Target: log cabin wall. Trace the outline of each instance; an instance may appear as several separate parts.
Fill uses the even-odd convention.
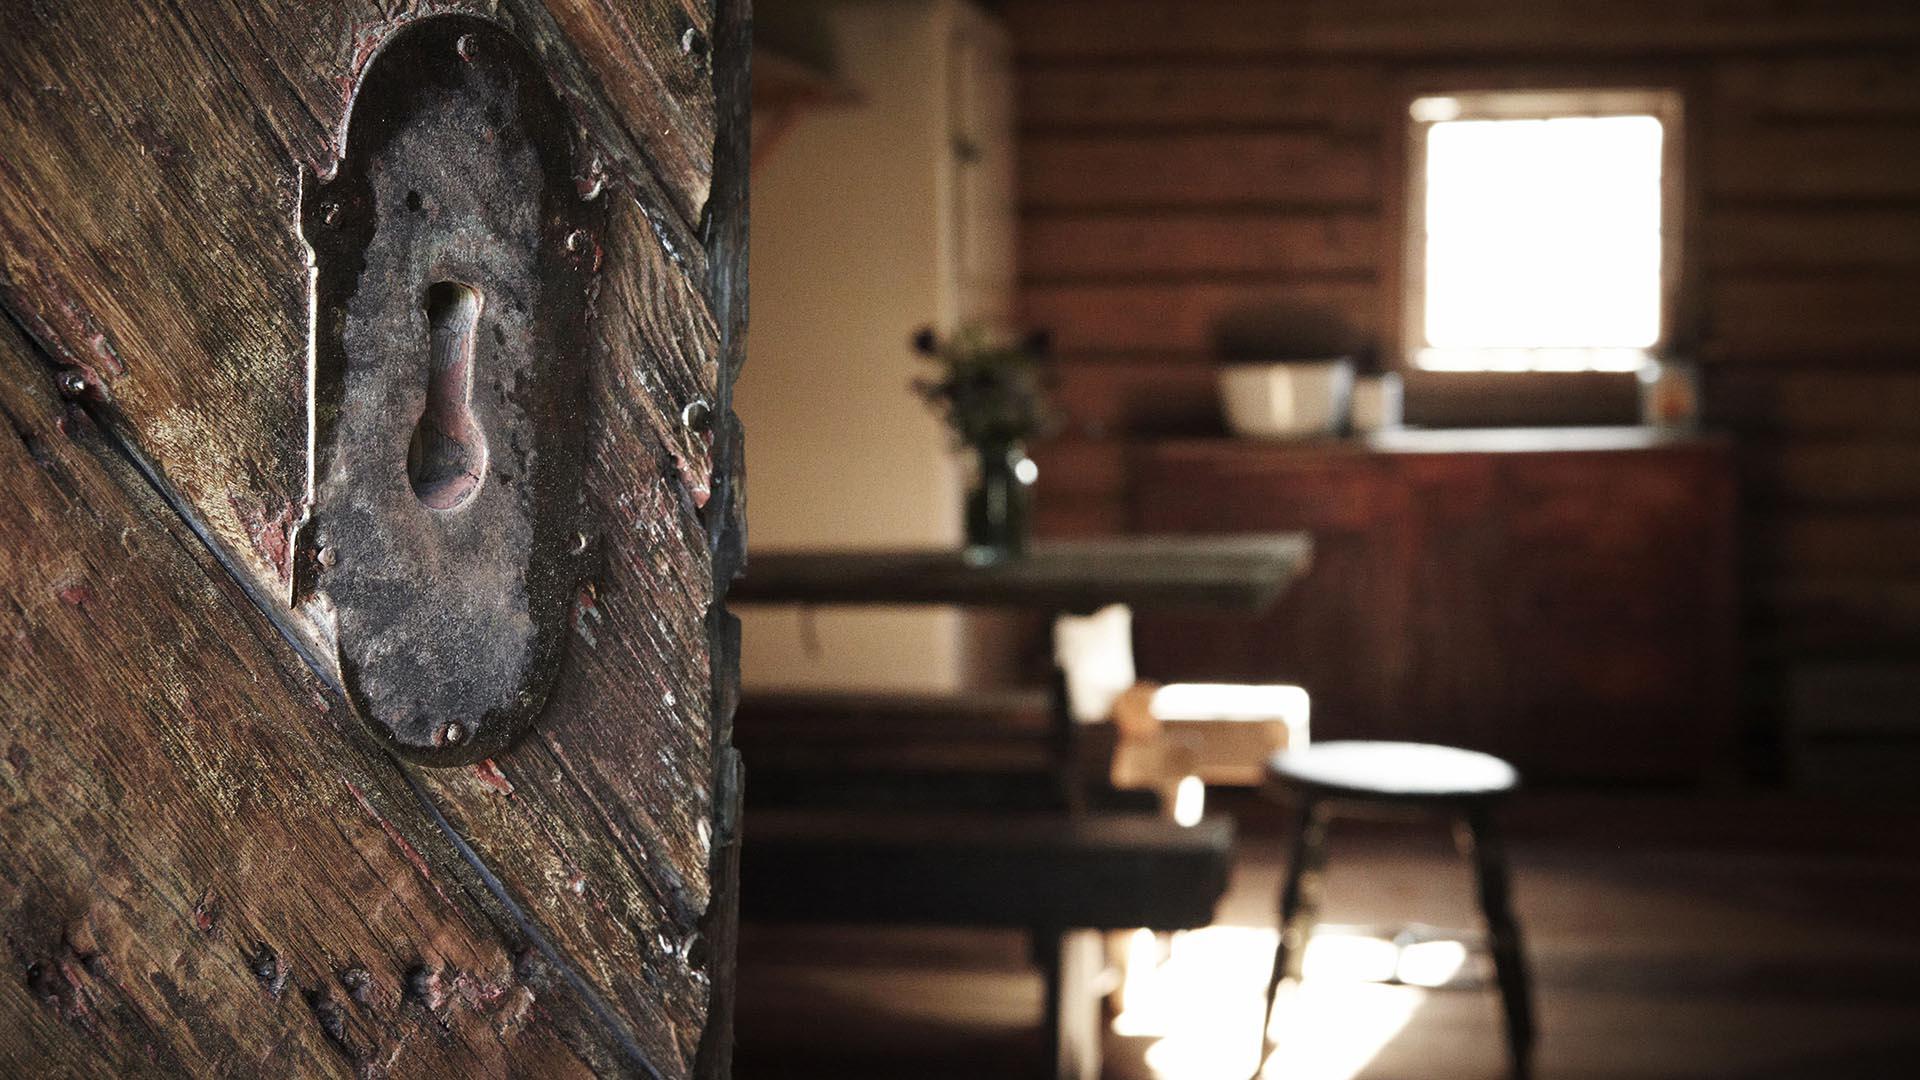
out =
[[[1587,4],[1484,0],[1459,3],[1188,0],[1014,0],[1005,7],[1018,53],[1022,304],[1028,320],[1056,330],[1065,432],[1042,453],[1041,529],[1058,535],[1125,531],[1129,448],[1157,438],[1219,433],[1213,360],[1222,332],[1262,307],[1333,310],[1358,341],[1390,350],[1395,332],[1405,103],[1418,90],[1574,85],[1675,86],[1685,94],[1688,177],[1681,336],[1702,364],[1707,421],[1737,437],[1741,487],[1744,697],[1763,722],[1802,731],[1909,727],[1920,680],[1920,65],[1920,6],[1870,0],[1730,5],[1699,0]]]

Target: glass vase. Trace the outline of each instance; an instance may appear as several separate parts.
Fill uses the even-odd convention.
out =
[[[966,538],[969,559],[978,562],[990,562],[1022,556],[1028,550],[1031,532],[1031,493],[1038,469],[1019,443],[977,446],[978,466],[966,504]]]

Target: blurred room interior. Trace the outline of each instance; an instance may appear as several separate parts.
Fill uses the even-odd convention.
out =
[[[1883,1077],[1912,1074],[1920,1025],[1920,391],[1920,7],[1874,0],[1816,3],[1224,0],[762,0],[755,15],[751,355],[737,393],[752,475],[738,739],[748,770],[738,1028],[741,1076],[1487,1077]],[[997,453],[1039,553],[1119,551],[1148,570],[1273,536],[1274,589],[1244,603],[1104,603],[900,592],[803,555],[980,546],[966,507],[984,472],[914,386],[981,342],[1029,342],[1049,388],[1050,421]],[[1332,789],[1270,770],[1269,755],[1347,742],[1433,744],[1496,755],[1524,778],[1511,798],[1343,799],[1320,852],[1301,842],[1301,808]],[[1490,833],[1455,849],[1450,829],[1498,819],[1506,839],[1536,1042],[1515,1049],[1514,980],[1485,874],[1507,877]],[[1312,901],[1264,1032],[1262,1018],[1290,849]]]

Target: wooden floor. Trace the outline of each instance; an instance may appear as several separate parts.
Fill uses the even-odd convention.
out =
[[[1537,1075],[1548,1078],[1876,1078],[1920,1075],[1920,813],[1914,808],[1735,797],[1542,796],[1514,807],[1510,818],[1518,904],[1535,970],[1542,1029]],[[749,927],[741,942],[740,1077],[1036,1077],[1041,989],[1019,935],[950,931]],[[1278,818],[1256,808],[1243,817],[1244,853],[1217,926],[1174,942],[1172,955],[1136,984],[1109,1044],[1109,1078],[1243,1079],[1251,1072],[1279,871]],[[1502,1076],[1499,1012],[1476,956],[1441,990],[1365,981],[1328,946],[1316,946],[1307,980],[1287,988],[1265,1077],[1442,1079]],[[1334,827],[1324,916],[1331,923],[1474,927],[1470,883],[1443,827],[1342,821]]]

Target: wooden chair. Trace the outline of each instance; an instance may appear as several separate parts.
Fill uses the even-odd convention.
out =
[[[1528,1077],[1535,1034],[1528,978],[1519,928],[1511,908],[1508,867],[1492,818],[1493,807],[1518,785],[1518,773],[1509,763],[1488,754],[1448,747],[1404,742],[1334,741],[1274,754],[1267,766],[1267,791],[1297,803],[1297,817],[1290,858],[1280,900],[1278,943],[1268,989],[1262,1030],[1263,1056],[1278,986],[1303,953],[1317,916],[1327,823],[1333,812],[1343,806],[1387,805],[1441,813],[1453,818],[1461,853],[1472,860],[1506,1018],[1507,1039],[1515,1077]]]

